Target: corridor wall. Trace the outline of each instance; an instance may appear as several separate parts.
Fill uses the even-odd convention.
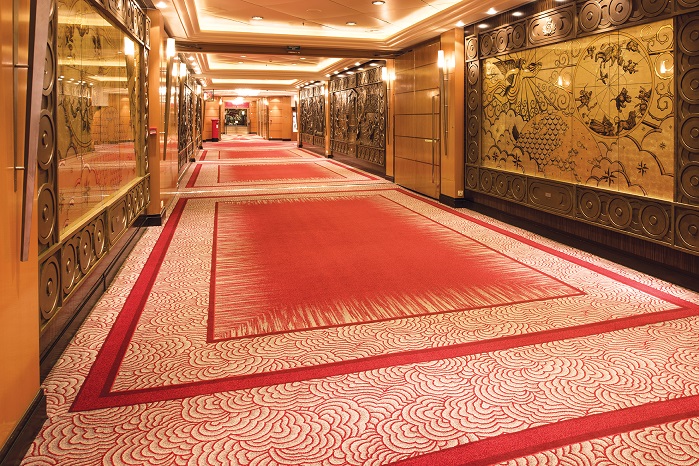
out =
[[[579,2],[553,8],[548,3],[529,4],[522,19],[507,13],[493,19],[494,28],[477,33],[474,27],[467,28],[465,41],[466,61],[466,188],[474,200],[498,207],[505,201],[634,237],[691,254],[699,254],[699,93],[697,69],[699,62],[699,0],[639,2],[622,0]]]

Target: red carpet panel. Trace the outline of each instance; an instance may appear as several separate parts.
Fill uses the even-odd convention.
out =
[[[148,230],[45,383],[49,418],[24,460],[26,465],[674,465],[699,465],[699,295],[500,223],[479,214],[447,208],[362,172],[293,148],[281,149],[254,137],[229,142],[223,150],[207,143],[205,160],[195,165],[164,226]],[[255,156],[257,148],[280,156]]]

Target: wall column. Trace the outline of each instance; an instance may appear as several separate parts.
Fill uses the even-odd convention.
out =
[[[440,72],[442,82],[443,94],[441,111],[442,115],[441,187],[440,194],[440,200],[450,205],[458,203],[458,199],[464,199],[464,74],[464,34],[462,28],[456,28],[445,32],[440,36],[441,46],[445,59],[445,64]]]

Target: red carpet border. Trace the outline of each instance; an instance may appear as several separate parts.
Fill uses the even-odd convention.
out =
[[[95,464],[408,465],[492,464],[513,465],[699,465],[699,297],[695,294],[498,223],[474,213],[457,212],[398,189],[349,188],[299,193],[182,196],[164,227],[149,229],[46,381],[49,419],[22,464],[91,465]],[[301,276],[287,282],[282,297],[273,295],[274,284],[296,272],[299,250],[285,257],[284,251],[307,238],[300,251],[324,251],[322,259],[307,252],[306,274],[335,260],[346,268],[318,279],[318,289]],[[370,248],[354,265],[348,251],[340,248],[337,259],[326,255],[332,242],[318,237],[341,226],[347,230],[337,238],[347,249]],[[442,303],[419,285],[432,273],[454,294]],[[375,222],[407,236],[389,246],[369,236]],[[251,309],[258,291],[274,312],[265,324],[258,318],[265,309]],[[451,271],[439,267],[473,251],[482,258],[470,267],[465,258]],[[489,302],[469,292],[491,286],[506,286],[497,293],[484,293]],[[308,304],[335,309],[331,322],[316,309],[306,313]],[[347,226],[344,220],[366,214],[366,225]],[[260,247],[276,239],[279,243],[264,258]],[[418,242],[435,256],[407,249]],[[361,286],[360,299],[341,283]],[[290,263],[270,274],[271,266],[286,259]],[[412,260],[426,265],[415,277]],[[400,305],[370,307],[383,299]],[[238,316],[231,320],[226,306],[236,307]],[[405,263],[392,248],[405,250]],[[294,224],[302,231],[285,234]],[[270,236],[252,239],[256,232]]]

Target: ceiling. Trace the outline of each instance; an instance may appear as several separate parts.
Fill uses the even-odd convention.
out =
[[[486,3],[481,0],[387,0],[379,5],[370,0],[146,0],[147,7],[159,8],[164,17],[167,31],[176,38],[177,50],[206,83],[209,90],[215,89],[218,96],[256,93],[260,95],[297,93],[297,87],[308,82],[327,79],[328,75],[375,60],[390,58],[413,45],[436,37],[444,31],[457,27],[457,22],[471,24],[482,21],[494,13],[486,11],[491,7],[498,12],[515,8],[531,0],[492,0]]]

